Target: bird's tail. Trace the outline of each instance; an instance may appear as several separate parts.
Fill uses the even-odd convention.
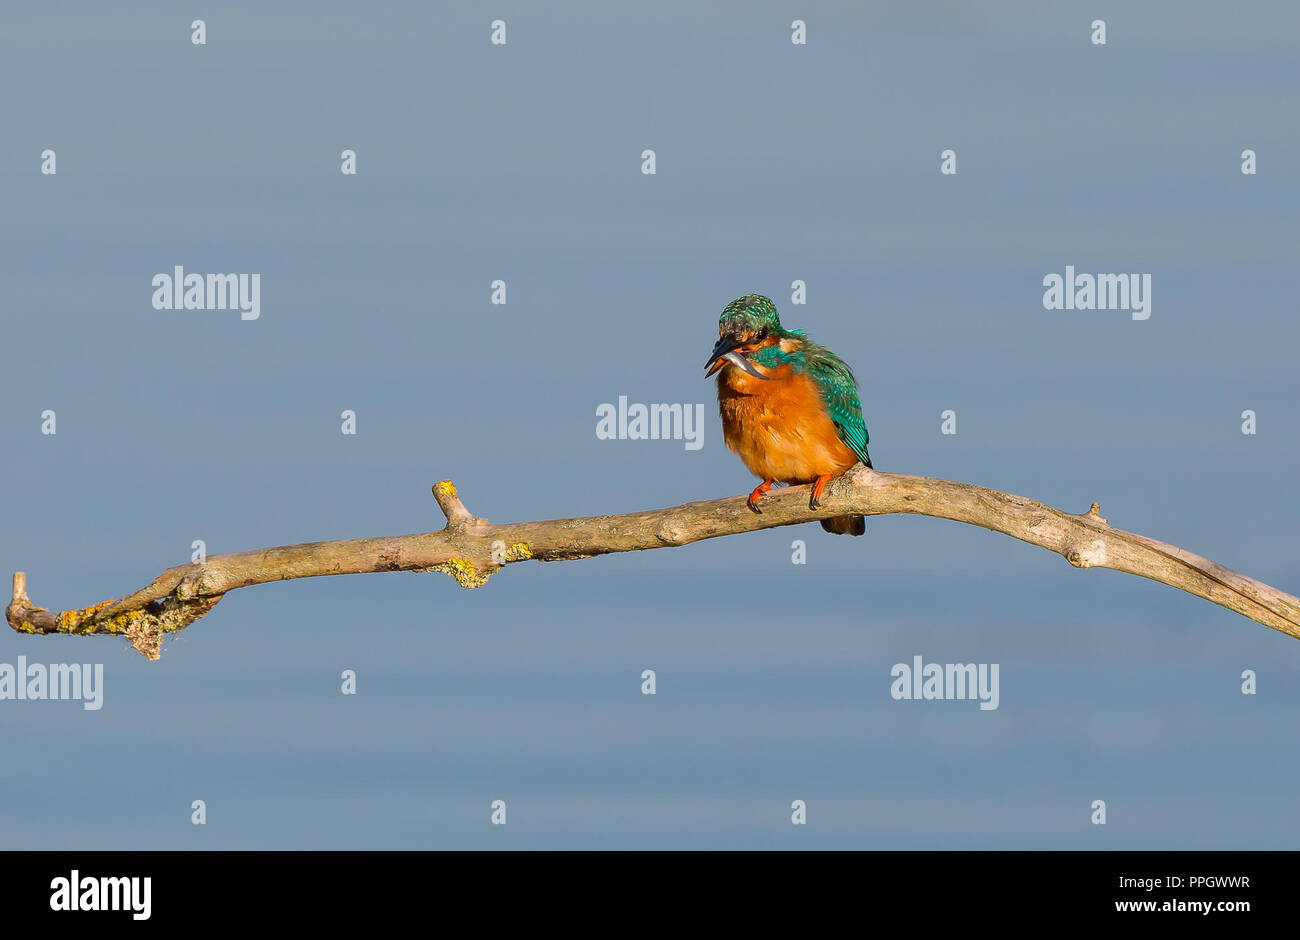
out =
[[[860,536],[865,534],[865,516],[855,514],[820,520],[821,527],[828,532],[835,534]]]

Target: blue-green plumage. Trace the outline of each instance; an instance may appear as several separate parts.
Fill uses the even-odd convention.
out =
[[[840,438],[867,467],[872,466],[868,452],[869,435],[863,415],[856,380],[849,366],[832,351],[805,338],[803,330],[782,330],[783,338],[798,341],[788,353],[778,345],[763,346],[748,356],[750,361],[771,370],[790,364],[796,374],[807,374],[816,384],[821,394],[826,411],[835,425]]]

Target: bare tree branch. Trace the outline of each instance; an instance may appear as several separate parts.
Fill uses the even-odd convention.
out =
[[[1177,547],[1108,526],[1096,503],[1084,514],[1067,513],[1029,499],[969,484],[869,470],[861,465],[828,485],[819,510],[808,509],[807,486],[791,487],[763,498],[761,516],[747,510],[744,497],[695,502],[667,509],[624,514],[495,525],[468,512],[451,481],[437,483],[432,491],[448,522],[441,531],[391,537],[308,543],[209,557],[205,561],[168,568],[141,591],[90,607],[57,613],[33,606],[26,593],[26,574],[15,573],[13,597],[5,612],[9,624],[18,632],[121,635],[149,658],[158,659],[163,634],[179,631],[210,611],[228,591],[250,585],[288,579],[383,571],[442,571],[467,588],[479,587],[505,565],[527,560],[564,561],[612,553],[683,545],[710,538],[814,521],[851,513],[867,515],[911,513],[977,525],[1059,553],[1077,568],[1104,567],[1152,579],[1211,601],[1290,636],[1300,638],[1300,599]]]

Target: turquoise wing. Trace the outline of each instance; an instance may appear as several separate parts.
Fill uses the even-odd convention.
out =
[[[807,357],[808,371],[820,390],[829,415],[836,426],[839,437],[855,453],[865,466],[872,467],[868,451],[869,435],[863,416],[856,381],[848,365],[836,355],[823,347]]]

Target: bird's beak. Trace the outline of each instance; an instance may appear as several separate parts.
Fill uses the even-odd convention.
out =
[[[727,363],[734,365],[752,376],[764,380],[768,380],[772,378],[759,372],[755,365],[742,353],[750,348],[743,343],[729,336],[723,336],[716,344],[706,365],[706,377],[711,376],[718,371]]]

